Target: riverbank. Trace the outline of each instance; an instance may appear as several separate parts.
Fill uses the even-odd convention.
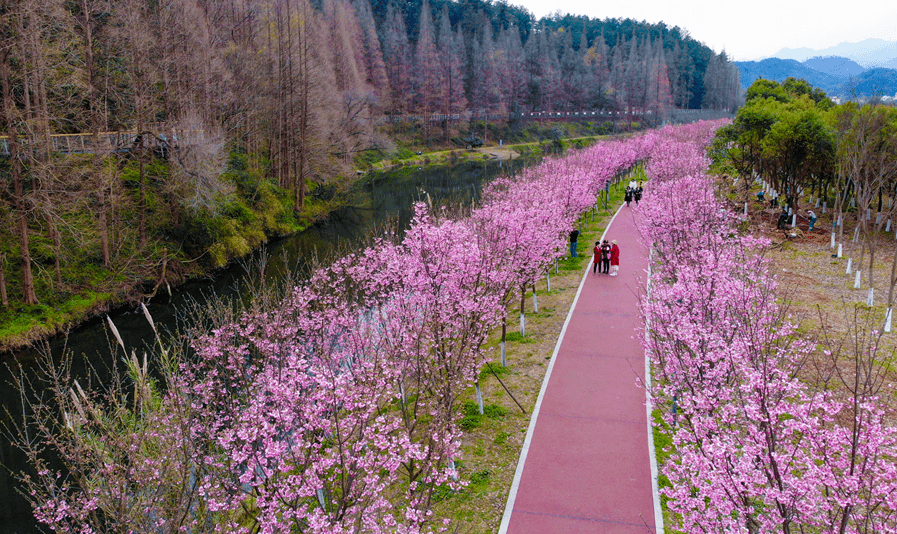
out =
[[[219,267],[212,266],[209,254],[189,255],[158,244],[155,264],[141,271],[142,277],[127,277],[121,269],[111,274],[95,262],[89,262],[90,271],[82,271],[83,278],[74,281],[69,294],[56,301],[43,299],[39,305],[27,306],[16,303],[6,309],[0,308],[0,343],[4,357],[9,357],[37,341],[72,332],[98,317],[119,310],[127,312],[138,302],[145,302],[152,307],[163,306],[166,310],[175,308],[185,287],[201,286],[216,287],[216,293],[231,291],[232,281],[222,285],[219,280],[225,271],[227,279],[243,274],[242,259],[264,247],[269,250],[273,241],[277,244],[269,255],[279,256],[285,250],[290,258],[305,257],[323,260],[333,254],[339,255],[348,242],[385,223],[403,225],[410,215],[410,202],[418,197],[420,189],[426,189],[434,199],[444,198],[448,202],[465,201],[466,195],[477,195],[481,182],[498,173],[511,172],[525,161],[516,157],[502,166],[487,160],[453,166],[403,167],[397,172],[369,173],[350,191],[338,195],[326,202],[310,195],[307,199],[307,220],[302,220],[295,232],[265,233],[266,238]],[[256,235],[263,233],[227,216],[222,227]],[[245,220],[263,219],[241,209],[237,214]],[[239,233],[221,236],[232,243],[240,241]],[[73,280],[74,275],[64,274],[65,281]],[[325,219],[325,224],[314,224]],[[170,299],[172,291],[177,298]]]
[[[249,201],[239,200],[224,211],[220,223],[208,219],[202,223],[215,229],[210,231],[193,225],[193,234],[207,235],[208,246],[201,250],[163,241],[152,243],[150,253],[138,264],[131,260],[107,270],[93,261],[80,266],[77,273],[63,273],[67,284],[65,291],[54,291],[45,286],[45,296],[39,304],[28,305],[18,302],[0,310],[0,356],[31,346],[36,342],[66,333],[95,318],[116,309],[163,296],[167,299],[180,284],[214,275],[216,271],[236,261],[271,241],[303,231],[346,204],[346,195],[339,195],[327,200],[308,196],[306,210],[291,223],[284,224],[280,215],[275,216],[267,206],[283,203],[265,189],[256,187],[256,196],[262,195],[262,208],[258,209]],[[483,147],[467,150],[443,150],[425,153],[401,160],[385,159],[374,164],[369,175],[398,168],[439,168],[469,162],[484,163],[534,157],[592,145],[606,136],[585,136],[574,138]],[[252,190],[247,185],[247,176],[239,176],[237,182],[238,190]],[[44,285],[49,287],[49,266],[42,268]]]
[[[503,144],[463,149],[449,149],[416,154],[402,158],[385,158],[371,165],[370,170],[375,171],[407,166],[429,166],[452,165],[467,161],[505,161],[525,157],[538,157],[550,154],[555,154],[570,148],[584,148],[612,137],[607,135],[594,135],[554,140],[545,140],[513,144]]]
[[[47,298],[36,304],[30,305],[18,302],[0,309],[0,357],[58,335],[63,335],[78,327],[114,310],[154,299],[168,299],[180,286],[191,281],[209,277],[262,246],[272,241],[307,229],[330,214],[338,206],[336,202],[311,200],[307,211],[300,215],[287,227],[289,233],[265,232],[263,237],[256,238],[251,244],[237,234],[227,239],[237,242],[239,255],[229,251],[218,251],[224,258],[208,261],[215,250],[206,250],[191,256],[188,250],[164,243],[157,243],[153,251],[157,257],[149,267],[135,266],[130,261],[104,271],[99,265],[80,271],[81,282],[53,295],[58,298]]]

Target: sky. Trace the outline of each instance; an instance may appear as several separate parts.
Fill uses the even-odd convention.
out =
[[[797,0],[756,0],[736,2],[715,0],[508,0],[509,4],[523,6],[539,18],[558,11],[597,18],[630,18],[651,23],[663,21],[670,27],[677,26],[687,31],[690,36],[718,52],[725,50],[730,60],[743,61],[757,60],[775,55],[780,49],[806,47],[819,50],[845,42],[856,42],[869,38],[897,41],[897,9],[888,1],[860,0],[828,2]]]

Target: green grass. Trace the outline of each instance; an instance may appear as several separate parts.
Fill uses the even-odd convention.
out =
[[[0,315],[0,341],[23,339],[34,329],[39,329],[45,334],[51,334],[63,328],[68,324],[79,321],[92,310],[110,298],[113,294],[106,292],[85,291],[80,294],[73,295],[63,301],[52,304],[20,305],[5,309]]]
[[[484,412],[481,416],[479,412],[479,408],[476,402],[466,401],[462,405],[462,412],[464,416],[459,424],[460,427],[465,430],[471,430],[479,427],[488,419],[499,419],[505,417],[510,412],[505,408],[495,404],[484,405]]]
[[[505,338],[506,342],[532,343],[534,343],[534,340],[530,338],[521,335],[519,331],[506,332]]]
[[[484,366],[479,375],[481,379],[485,379],[491,377],[495,375],[501,377],[511,372],[510,367],[504,367],[499,363],[490,362],[489,367]]]
[[[545,318],[552,317],[555,312],[555,308],[548,308],[540,306],[538,313],[531,313],[530,315],[533,317]]]
[[[653,435],[656,459],[660,471],[663,465],[668,461],[673,452],[673,447],[672,434],[668,425],[663,421],[662,412],[655,408],[652,413],[654,423],[653,428]],[[671,527],[675,522],[675,518],[673,513],[669,511],[668,504],[669,498],[661,493],[660,499],[662,512],[664,520],[664,531],[673,534],[679,533]],[[658,478],[658,485],[659,489],[672,487],[670,480],[660,472]]]

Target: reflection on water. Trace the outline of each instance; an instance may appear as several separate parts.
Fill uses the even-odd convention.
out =
[[[380,226],[389,225],[400,230],[406,228],[412,215],[412,204],[428,195],[437,203],[467,203],[478,199],[483,183],[499,174],[515,172],[527,163],[520,160],[500,162],[466,163],[451,167],[431,169],[406,169],[370,175],[352,192],[348,204],[329,215],[328,219],[303,232],[274,241],[253,254],[256,258],[263,254],[268,258],[265,277],[275,281],[291,270],[306,267],[311,258],[327,259],[357,245]],[[177,287],[169,299],[154,299],[148,306],[156,324],[167,330],[175,329],[180,315],[194,303],[203,303],[212,298],[240,299],[241,280],[254,275],[250,269],[258,263],[251,260],[232,264],[204,278],[188,282]],[[7,468],[0,470],[0,534],[38,532],[28,504],[17,492],[10,470],[17,472],[24,468],[24,458],[3,438],[0,442],[0,463]],[[89,363],[101,368],[110,366],[109,341],[103,320],[96,319],[70,333],[66,339],[51,339],[49,346],[54,354],[62,352],[64,344],[75,356],[74,365],[83,368]],[[116,311],[111,316],[129,351],[133,349],[140,353],[152,343],[153,334],[141,312],[130,308]],[[0,404],[15,417],[22,413],[18,393],[9,383],[11,377],[4,365],[0,372]],[[5,356],[5,362],[18,361],[27,365],[36,355],[33,348]]]

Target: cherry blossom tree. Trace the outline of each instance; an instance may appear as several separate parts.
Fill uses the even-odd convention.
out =
[[[669,459],[660,469],[672,484],[663,490],[683,532],[882,532],[896,529],[894,492],[897,470],[892,454],[895,432],[892,409],[881,397],[883,355],[878,352],[878,332],[856,328],[847,336],[852,345],[827,340],[820,346],[800,333],[760,252],[767,242],[738,234],[726,206],[713,195],[714,182],[703,174],[701,149],[710,139],[700,125],[661,131],[647,169],[657,172],[639,210],[641,234],[654,251],[650,296],[643,299],[642,308],[647,327],[642,339],[656,376],[651,392],[673,441]],[[839,371],[845,354],[852,354],[854,369]],[[823,365],[813,365],[822,354]]]
[[[151,532],[163,528],[247,532],[262,528],[267,532],[431,532],[445,527],[434,523],[430,510],[436,490],[461,487],[454,461],[461,454],[460,399],[475,382],[488,358],[482,347],[520,291],[533,284],[565,250],[564,238],[611,178],[647,158],[660,142],[656,133],[600,144],[562,158],[551,158],[517,176],[500,178],[485,187],[480,204],[465,209],[416,204],[414,218],[403,236],[385,233],[365,248],[317,270],[280,299],[263,297],[239,315],[223,314],[192,339],[191,354],[173,354],[159,342],[158,357],[165,365],[165,388],[153,385],[145,363],[129,358],[133,398],[126,387],[105,396],[86,391],[48,364],[56,402],[34,404],[33,414],[41,434],[36,441],[21,431],[18,442],[41,470],[29,486],[38,519],[57,531],[91,531],[119,524]],[[71,478],[62,478],[42,460],[42,446],[60,451]]]

